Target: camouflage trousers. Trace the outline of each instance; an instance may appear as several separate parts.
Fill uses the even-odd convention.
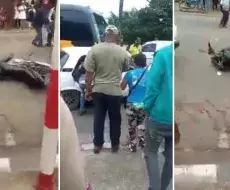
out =
[[[142,148],[144,148],[145,144],[144,136],[145,132],[144,120],[145,118],[145,113],[143,109],[140,109],[135,107],[131,104],[127,104],[126,113],[127,113],[129,129],[129,137],[130,139],[129,148],[132,152],[136,152],[137,144],[138,141],[138,145]]]

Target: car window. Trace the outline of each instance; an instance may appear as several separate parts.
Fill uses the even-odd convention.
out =
[[[61,40],[65,40],[75,42],[79,44],[88,45],[90,46],[94,44],[94,38],[92,29],[90,23],[90,17],[85,13],[81,11],[71,10],[61,10],[60,13],[61,17],[60,18],[60,34]]]
[[[157,43],[156,45],[156,43],[153,43],[149,44],[143,45],[142,50],[142,52],[155,52],[156,50]]]
[[[60,65],[61,69],[60,67],[61,71],[62,69],[68,60],[69,58],[69,56],[66,52],[62,51],[61,50],[60,57]]]

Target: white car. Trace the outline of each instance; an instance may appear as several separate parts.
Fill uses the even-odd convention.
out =
[[[80,78],[80,79],[79,83],[76,82],[73,79],[73,78],[72,74],[74,70],[79,68],[79,66],[83,63],[86,56],[91,47],[67,47],[69,48],[64,48],[61,50],[60,59],[60,65],[61,69],[60,76],[60,87],[62,96],[65,101],[71,110],[77,109],[79,105],[80,101],[81,88],[80,88],[79,84],[80,83],[84,84],[85,83],[84,79]],[[123,96],[127,96],[129,91],[128,86],[123,92]],[[122,73],[122,78],[124,77],[125,73]],[[129,53],[130,57],[132,56]]]
[[[154,53],[162,48],[163,48],[172,44],[172,41],[149,41],[151,42],[147,42],[142,45],[142,53],[145,54],[145,55],[147,59],[147,65],[151,64],[153,60]]]

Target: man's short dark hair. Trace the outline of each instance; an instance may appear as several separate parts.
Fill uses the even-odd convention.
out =
[[[145,67],[146,65],[146,56],[142,53],[140,53],[138,54],[133,57],[135,65],[139,67]]]

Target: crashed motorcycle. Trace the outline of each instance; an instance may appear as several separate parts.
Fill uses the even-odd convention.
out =
[[[230,47],[227,47],[220,50],[216,52],[209,42],[208,45],[208,52],[207,52],[211,57],[211,61],[212,65],[220,71],[230,71]]]

